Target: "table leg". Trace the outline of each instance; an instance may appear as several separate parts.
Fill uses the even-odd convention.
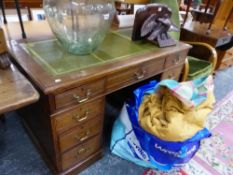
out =
[[[18,16],[19,20],[22,33],[22,37],[25,39],[26,38],[26,34],[24,28],[21,14],[19,5],[19,1],[17,0],[15,0],[15,4]]]
[[[210,5],[210,0],[208,0],[206,4],[204,14],[206,14],[208,9]]]
[[[227,25],[233,13],[233,6],[231,10],[230,12],[231,13],[229,13],[224,25],[223,29],[226,30],[227,30]]]
[[[6,18],[4,5],[3,0],[0,0],[0,3],[3,17],[4,24],[8,23],[7,22]]]
[[[185,15],[184,20],[182,26],[184,26],[187,19],[190,8],[192,4],[192,0],[188,0],[188,3]]]
[[[209,35],[210,34],[212,25],[216,16],[220,6],[222,2],[222,0],[217,0],[217,2],[215,6],[215,9],[214,14],[212,20],[209,25],[208,29],[206,33],[207,34]]]
[[[27,7],[28,15],[30,21],[32,21],[32,14],[30,8],[31,7]]]
[[[226,50],[222,50],[216,49],[218,58],[217,61],[216,67],[215,70],[219,69],[223,61],[223,59],[226,53]]]

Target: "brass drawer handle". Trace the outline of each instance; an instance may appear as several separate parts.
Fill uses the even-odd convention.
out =
[[[146,73],[146,71],[144,70],[142,70],[141,73],[139,72],[134,73],[134,75],[135,75],[137,80],[140,80],[144,78]]]
[[[88,89],[86,93],[86,98],[85,96],[82,100],[80,97],[80,96],[74,94],[73,97],[79,102],[77,103],[82,103],[88,100],[91,94],[91,89]]]
[[[90,112],[89,110],[86,110],[85,114],[82,116],[78,115],[78,114],[73,116],[73,119],[77,121],[77,122],[81,122],[87,119]]]
[[[173,60],[173,62],[175,65],[179,64],[181,60],[181,56],[179,55],[178,57]]]
[[[89,136],[90,132],[88,129],[83,135],[84,135],[84,136],[80,138],[80,136],[76,136],[75,138],[80,142],[82,142],[86,140]]]
[[[91,150],[88,148],[82,148],[77,151],[77,156],[81,154],[83,154],[89,152]]]

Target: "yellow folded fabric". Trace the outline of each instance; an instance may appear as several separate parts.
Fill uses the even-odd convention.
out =
[[[215,100],[213,92],[209,92],[205,101],[195,108],[189,108],[182,103],[181,101],[171,94],[171,93],[168,89],[164,89],[160,94],[152,94],[145,97],[139,109],[139,123],[143,129],[163,140],[170,141],[183,141],[192,137],[199,131],[204,128],[207,115],[211,112]]]

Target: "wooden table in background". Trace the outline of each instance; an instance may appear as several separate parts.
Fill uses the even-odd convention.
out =
[[[39,99],[39,95],[37,92],[31,84],[18,70],[12,63],[9,68],[4,70],[0,69],[0,114],[2,115],[7,112],[15,110],[30,104],[37,101]]]
[[[207,43],[214,47],[216,49],[218,56],[218,58],[216,68],[217,69],[219,68],[222,62],[227,50],[221,49],[220,48],[227,44],[231,41],[233,36],[233,32],[231,31],[224,31],[222,28],[222,26],[218,27],[219,26],[212,26],[210,35],[206,33],[208,28],[209,24],[202,23],[198,22],[192,22],[191,25],[185,25],[185,26],[181,28],[181,40],[184,41],[202,42]]]

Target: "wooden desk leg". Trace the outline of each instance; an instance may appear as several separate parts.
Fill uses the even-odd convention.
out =
[[[4,24],[7,24],[7,22],[6,18],[4,5],[3,0],[0,0],[0,3],[2,11],[3,18]]]
[[[22,37],[25,39],[26,38],[26,34],[24,28],[21,14],[19,5],[19,1],[17,0],[15,0],[15,4],[18,16],[19,20],[22,33]]]

